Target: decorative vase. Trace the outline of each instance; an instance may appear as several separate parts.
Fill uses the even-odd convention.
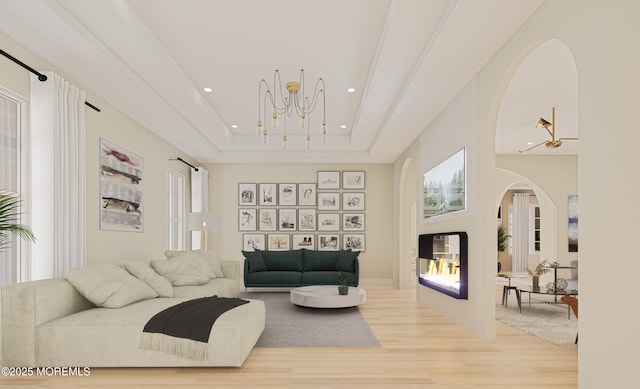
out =
[[[532,284],[533,288],[539,288],[539,276],[534,275],[532,278]]]
[[[338,289],[339,295],[347,295],[348,293],[349,287],[347,286],[338,286]]]

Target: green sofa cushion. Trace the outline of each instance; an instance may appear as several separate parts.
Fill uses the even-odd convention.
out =
[[[248,251],[242,251],[243,254],[248,262],[248,269],[250,273],[267,271],[267,267],[264,260],[263,255],[263,251],[257,250],[252,252]]]
[[[268,271],[294,271],[301,272],[303,269],[303,252],[301,248],[297,250],[287,251],[266,251],[262,252],[266,267]]]
[[[355,261],[358,257],[360,252],[358,251],[344,250],[340,250],[339,252],[335,269],[339,271],[350,272],[352,273],[355,272]]]
[[[301,279],[302,285],[339,285],[340,283],[338,279],[338,271],[310,271],[306,272],[303,272]],[[344,272],[347,276],[347,286],[357,286],[356,278],[354,273],[350,273]]]
[[[303,273],[290,271],[268,271],[264,272],[256,272],[248,274],[245,279],[246,285],[253,287],[298,287],[302,285],[302,281],[301,278]]]
[[[304,249],[303,253],[304,257],[304,271],[335,271],[339,252],[335,251],[317,251]]]

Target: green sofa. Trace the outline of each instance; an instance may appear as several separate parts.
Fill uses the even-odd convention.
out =
[[[339,285],[338,273],[343,271],[347,276],[347,285],[352,286],[358,286],[359,280],[359,268],[358,257],[359,253],[350,250],[330,251],[318,251],[303,249],[288,251],[242,251],[245,257],[244,266],[244,281],[245,287],[296,287],[312,285]]]

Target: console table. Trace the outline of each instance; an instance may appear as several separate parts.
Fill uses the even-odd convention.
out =
[[[557,292],[557,270],[560,269],[577,269],[577,267],[573,266],[545,266],[545,268],[549,269],[553,269],[554,275],[554,292]],[[557,293],[555,293],[554,302],[557,303]]]

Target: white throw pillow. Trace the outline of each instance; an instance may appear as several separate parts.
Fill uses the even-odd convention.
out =
[[[210,281],[210,279],[194,261],[184,260],[152,260],[150,263],[157,273],[169,280],[173,286],[202,285]]]
[[[160,297],[173,297],[173,288],[171,283],[169,280],[155,272],[146,262],[140,261],[127,261],[121,263],[120,266],[129,272],[133,276],[149,285]]]
[[[219,277],[225,277],[222,271],[220,262],[213,253],[198,250],[188,251],[176,251],[168,250],[163,254],[170,260],[184,260],[195,261],[201,269],[203,273],[207,274],[209,278],[213,279]]]
[[[134,277],[125,270],[118,266],[113,264],[102,264],[98,265],[93,265],[81,268],[74,268],[69,270],[66,275],[66,279],[86,298],[97,306],[108,308],[118,308],[143,300],[158,297],[157,293],[148,285],[144,282]]]

